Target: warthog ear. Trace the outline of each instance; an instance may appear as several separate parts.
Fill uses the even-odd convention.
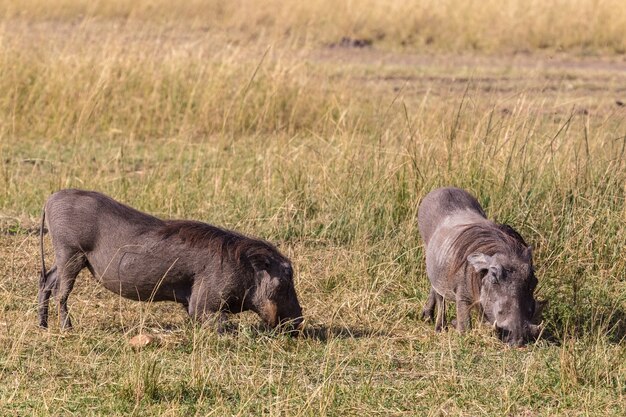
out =
[[[474,268],[476,272],[480,272],[489,268],[492,262],[492,257],[479,252],[474,252],[467,257],[467,260],[470,264]]]
[[[501,278],[502,270],[501,266],[496,263],[494,257],[478,252],[474,252],[467,257],[467,260],[471,266],[475,269],[476,272],[487,272],[489,277],[496,282]]]
[[[260,255],[255,255],[251,256],[247,256],[247,260],[251,264],[255,271],[257,271],[270,268],[270,261],[266,256]]]
[[[270,275],[267,270],[263,269],[257,269],[259,270],[255,270],[255,278],[257,282],[261,282],[262,280],[270,278]]]

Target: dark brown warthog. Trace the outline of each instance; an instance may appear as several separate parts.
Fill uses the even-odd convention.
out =
[[[42,218],[41,241],[42,271],[39,293],[39,324],[47,328],[49,299],[53,291],[58,299],[62,329],[72,327],[67,310],[67,300],[79,272],[85,268],[109,290],[129,299],[144,301],[173,301],[183,304],[192,317],[202,321],[219,313],[220,322],[227,314],[253,310],[269,325],[290,328],[299,327],[302,321],[302,313],[293,283],[293,271],[290,261],[270,243],[196,221],[162,220],[122,204],[100,193],[69,189],[54,193],[46,202]],[[46,273],[43,250],[43,231],[46,220],[55,252],[55,265]]]
[[[445,325],[445,300],[456,301],[457,329],[463,333],[470,325],[470,309],[477,306],[481,316],[497,328],[502,339],[512,345],[522,345],[531,338],[536,338],[540,331],[540,327],[531,323],[535,310],[534,289],[538,283],[533,270],[531,249],[514,229],[507,225],[495,223],[487,219],[478,201],[464,190],[449,187],[437,189],[429,193],[421,202],[418,213],[418,225],[426,250],[426,269],[432,287],[423,313],[425,317],[432,319],[437,306],[436,330],[441,330]]]

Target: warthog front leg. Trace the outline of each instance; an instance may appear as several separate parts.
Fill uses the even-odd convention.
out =
[[[216,320],[216,324],[217,332],[220,334],[226,333],[229,314],[223,311],[218,313]]]
[[[204,326],[208,326],[216,329],[219,334],[223,334],[226,330],[229,316],[229,313],[225,311],[195,311],[189,313],[192,318],[200,323]]]
[[[192,291],[187,309],[190,316],[199,322],[203,325],[215,326],[218,333],[223,333],[226,329],[226,325],[229,315],[222,300],[221,302],[218,295],[201,286]]]
[[[435,326],[435,330],[438,332],[442,331],[446,325],[446,320],[445,301],[444,297],[439,294],[435,292],[435,295],[437,310]]]
[[[421,316],[423,320],[432,321],[434,318],[436,303],[437,302],[436,298],[436,294],[435,290],[431,287],[426,303],[422,311],[422,316]]]
[[[471,327],[471,317],[470,312],[472,304],[468,301],[466,297],[457,292],[456,297],[456,327],[459,333],[463,333]]]

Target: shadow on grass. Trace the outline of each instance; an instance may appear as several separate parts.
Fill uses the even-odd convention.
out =
[[[616,344],[623,343],[626,338],[626,311],[620,307],[594,306],[594,308],[564,309],[556,309],[547,313],[547,325],[539,339],[561,346],[564,340],[573,338],[578,339],[583,339],[591,337],[595,339],[598,335],[604,336],[609,343]]]
[[[380,331],[364,328],[357,328],[337,326],[313,325],[305,325],[304,329],[298,330],[289,330],[269,327],[263,323],[258,323],[253,325],[242,327],[237,322],[230,322],[222,323],[219,333],[223,334],[236,335],[246,332],[249,336],[266,336],[273,337],[290,336],[296,338],[315,340],[324,342],[330,339],[358,339],[372,337],[389,336],[389,332]]]
[[[609,340],[613,343],[622,343],[626,338],[626,312],[620,308],[618,311],[609,317],[608,336]]]
[[[306,326],[301,332],[301,337],[320,341],[326,341],[333,338],[342,339],[357,339],[373,337],[389,336],[388,332],[363,328],[353,328],[345,326],[329,326],[320,325],[316,326]]]

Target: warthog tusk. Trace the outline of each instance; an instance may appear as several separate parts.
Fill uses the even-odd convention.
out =
[[[541,323],[537,325],[531,324],[529,326],[529,331],[531,336],[536,338],[537,337],[540,335],[543,330],[543,322],[541,322]]]

